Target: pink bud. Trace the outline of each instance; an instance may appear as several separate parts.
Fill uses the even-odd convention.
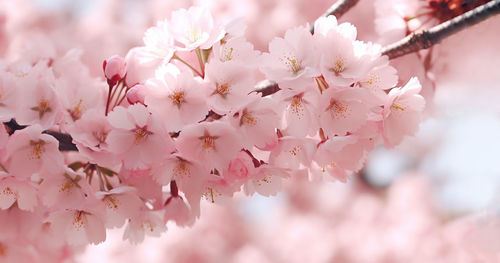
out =
[[[135,85],[131,88],[128,91],[126,95],[127,101],[131,104],[140,103],[144,105],[145,93],[145,87],[142,85],[139,84]]]
[[[114,85],[118,81],[124,78],[124,77],[126,73],[126,64],[125,60],[121,57],[117,55],[114,55],[104,61],[103,66],[104,73],[107,80],[110,85]]]

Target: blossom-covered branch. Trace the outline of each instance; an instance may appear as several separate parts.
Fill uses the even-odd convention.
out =
[[[358,0],[338,0],[320,17],[326,17],[330,15],[333,15],[338,18],[340,17],[353,7],[355,5],[360,1]],[[314,33],[314,24],[313,22],[310,29],[311,33]]]
[[[494,0],[465,13],[452,19],[426,30],[415,32],[400,40],[383,48],[382,54],[387,56],[391,59],[395,58],[424,49],[426,49],[434,45],[439,43],[444,39],[468,27],[476,24],[492,16],[500,13],[500,0]]]
[[[315,23],[321,18],[326,17],[330,15],[334,15],[338,19],[353,7],[360,1],[358,0],[338,0],[322,15],[313,23],[311,24],[310,31],[313,35]],[[264,97],[275,93],[280,90],[279,85],[275,82],[266,80],[260,83],[255,91],[260,94]]]

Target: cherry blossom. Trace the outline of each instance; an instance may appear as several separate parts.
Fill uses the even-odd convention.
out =
[[[421,114],[425,105],[425,101],[422,96],[418,94],[421,89],[421,86],[417,78],[411,78],[405,86],[391,90],[389,93],[389,99],[384,106],[384,112],[385,118],[383,122],[384,130],[384,136],[386,143],[389,147],[393,146],[399,143],[403,138],[405,136],[414,134],[418,128],[418,124],[421,118]]]
[[[169,154],[173,149],[173,143],[161,125],[151,116],[146,107],[140,104],[134,104],[127,108],[124,108],[120,106],[110,113],[108,119],[111,125],[115,128],[108,134],[107,138],[110,151],[116,154],[121,154],[125,167],[131,169],[144,169],[161,159],[162,155]]]
[[[0,117],[6,129],[0,129],[0,224],[13,229],[0,233],[0,262],[6,252],[32,263],[38,254],[49,254],[59,262],[71,258],[81,247],[106,241],[106,229],[123,227],[123,238],[134,244],[142,242],[146,236],[160,236],[171,223],[190,227],[203,216],[202,205],[222,204],[240,195],[277,196],[289,181],[298,178],[317,180],[321,178],[346,182],[361,170],[370,151],[383,142],[390,148],[402,142],[403,138],[416,132],[425,103],[419,94],[421,86],[415,77],[401,88],[396,88],[399,74],[382,53],[380,45],[357,40],[358,30],[350,23],[338,23],[334,15],[316,20],[314,34],[305,26],[295,26],[270,41],[267,53],[257,50],[252,39],[246,39],[244,18],[222,23],[203,5],[178,10],[146,30],[140,43],[140,36],[105,24],[105,20],[121,14],[115,6],[96,19],[103,22],[103,32],[98,34],[99,44],[93,44],[93,51],[73,49],[74,43],[59,43],[63,38],[57,34],[21,34],[5,52],[11,54],[0,62]],[[40,40],[40,52],[23,45],[29,39]],[[115,40],[121,48],[101,51],[100,44],[106,45]],[[144,30],[152,21],[129,17]],[[273,90],[259,88],[266,80],[273,81]],[[25,245],[34,253],[23,254],[15,249]],[[26,237],[16,237],[15,230],[25,228]]]

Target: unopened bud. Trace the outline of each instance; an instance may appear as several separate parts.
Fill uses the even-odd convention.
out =
[[[113,85],[120,80],[123,79],[126,73],[126,64],[125,60],[121,57],[117,55],[115,55],[111,57],[104,61],[103,66],[104,73],[107,80],[108,80],[108,84]]]

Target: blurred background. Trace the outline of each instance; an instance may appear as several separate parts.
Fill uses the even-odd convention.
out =
[[[428,107],[426,118],[415,137],[408,138],[396,149],[377,148],[371,155],[361,175],[353,176],[347,183],[310,181],[306,178],[295,178],[287,183],[283,192],[276,197],[238,196],[222,205],[203,203],[201,219],[191,228],[180,228],[169,224],[167,232],[160,238],[148,238],[141,244],[135,246],[121,240],[123,229],[109,231],[108,240],[103,244],[88,247],[78,258],[77,262],[351,262],[500,262],[500,165],[500,53],[498,49],[500,17],[493,18],[454,35],[435,48],[431,72],[427,73]],[[102,61],[114,54],[124,56],[130,48],[141,45],[143,32],[158,21],[169,18],[171,11],[196,4],[208,6],[217,21],[228,21],[235,18],[243,18],[247,25],[246,37],[261,51],[266,51],[268,42],[274,37],[282,35],[286,29],[312,22],[334,2],[325,0],[202,0],[198,1],[134,0],[0,0],[0,55],[9,59],[36,46],[37,52],[52,52],[63,54],[70,48],[81,48],[84,52],[83,59],[95,77],[102,77]],[[353,23],[358,29],[358,39],[377,42],[374,0],[362,0],[339,21]],[[421,74],[416,55],[409,55],[391,62],[401,71],[401,83],[405,83],[411,74]]]

